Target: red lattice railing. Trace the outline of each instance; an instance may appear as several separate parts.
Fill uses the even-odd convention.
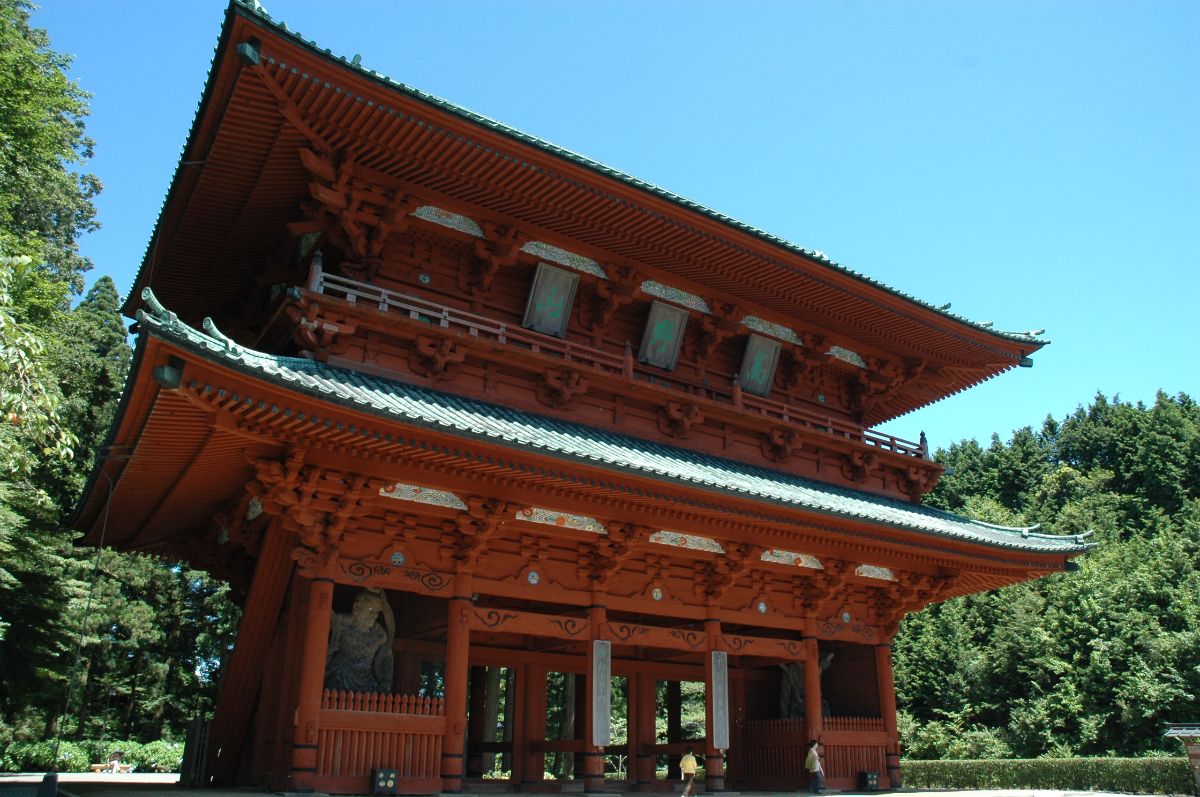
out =
[[[867,732],[883,733],[885,729],[882,718],[872,717],[824,717],[824,727],[826,731]]]
[[[399,794],[416,794],[440,792],[442,784],[440,776],[442,744],[445,727],[445,709],[443,700],[417,696],[324,690],[319,721],[316,787],[327,792],[370,792],[370,778],[373,769],[388,769],[397,771]]]
[[[561,339],[504,323],[463,310],[446,306],[414,296],[325,272],[314,266],[306,288],[312,292],[342,299],[352,304],[372,307],[383,313],[397,313],[447,329],[457,329],[477,339],[486,339],[575,362],[585,363],[593,369],[630,380],[645,378],[651,373],[655,382],[669,385],[688,393],[699,391],[704,397],[751,411],[778,422],[805,427],[819,433],[873,446],[880,449],[916,458],[927,458],[927,451],[916,443],[874,430],[867,430],[848,422],[801,407],[732,390],[733,374],[723,375],[729,388],[719,388],[707,383],[702,387],[663,373],[658,369],[643,369],[628,350],[621,356],[587,345]]]
[[[384,713],[407,714],[421,716],[444,716],[444,701],[438,698],[382,693],[358,692],[326,689],[322,695],[321,709]]]

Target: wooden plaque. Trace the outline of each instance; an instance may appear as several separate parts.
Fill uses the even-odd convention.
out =
[[[652,304],[642,338],[638,356],[640,362],[671,370],[675,368],[688,316],[687,310],[655,300]]]
[[[593,718],[593,745],[603,747],[611,744],[611,642],[604,640],[594,640],[592,647],[591,675]]]
[[[710,654],[712,658],[712,703],[713,717],[712,730],[714,747],[722,751],[730,747],[728,697],[728,653],[721,651],[714,651]]]
[[[535,275],[528,299],[522,325],[527,328],[560,338],[565,337],[579,280],[579,274],[558,268],[545,263],[539,263]]]
[[[751,334],[748,338],[739,376],[739,383],[744,391],[761,396],[766,397],[771,390],[781,348],[781,342],[755,334]]]

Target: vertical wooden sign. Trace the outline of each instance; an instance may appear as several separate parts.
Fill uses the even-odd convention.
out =
[[[578,273],[567,271],[539,262],[528,299],[522,326],[556,337],[565,337],[579,280]]]
[[[652,303],[643,334],[638,356],[638,361],[669,370],[675,368],[689,312],[681,308],[655,300]]]
[[[713,717],[712,722],[713,746],[718,749],[729,749],[728,663],[728,654],[723,651],[711,651],[712,661],[712,703]]]
[[[781,348],[780,342],[752,333],[748,338],[739,377],[739,382],[743,390],[764,397],[770,393]]]
[[[604,640],[594,640],[592,647],[591,678],[592,715],[593,721],[592,733],[594,746],[607,747],[611,742],[611,642]]]

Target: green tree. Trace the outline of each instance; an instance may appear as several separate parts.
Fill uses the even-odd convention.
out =
[[[1038,434],[1026,427],[1004,444],[996,435],[987,449],[967,440],[937,454],[950,469],[930,501],[990,522],[1016,526],[1038,521],[1050,533],[1094,532],[1101,545],[1079,561],[1079,571],[938,604],[906,619],[894,643],[897,687],[908,754],[927,757],[1143,754],[1162,749],[1161,722],[1187,720],[1200,690],[1200,514],[1196,404],[1188,396],[1159,394],[1151,407],[1099,396],[1058,423],[1047,418]]]
[[[101,187],[95,177],[76,170],[92,156],[92,141],[85,136],[84,121],[88,113],[88,95],[65,75],[71,58],[51,50],[46,32],[29,26],[31,4],[22,0],[0,0],[0,250],[14,256],[27,255],[40,267],[44,265],[75,294],[83,288],[83,275],[91,264],[78,253],[78,236],[96,227],[93,199]]]

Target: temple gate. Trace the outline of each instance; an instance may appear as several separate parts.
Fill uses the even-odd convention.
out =
[[[829,783],[842,788],[873,771],[883,786],[899,786],[899,746],[889,644],[904,614],[935,602],[1063,570],[1088,542],[985,524],[920,505],[941,474],[924,441],[904,441],[868,428],[1025,364],[1043,341],[953,316],[715,212],[334,57],[270,19],[255,2],[230,4],[207,89],[125,313],[137,318],[137,357],[116,421],[74,522],[92,541],[184,560],[232,583],[244,612],[208,737],[205,782],[342,793],[470,791],[493,771],[519,791],[561,790],[548,765],[594,792],[616,777],[630,790],[676,789],[679,757],[690,745],[703,762],[705,790],[801,788],[806,741],[823,740]],[[704,727],[684,732],[684,683],[704,684]],[[625,739],[613,734],[613,705],[624,705]]]

